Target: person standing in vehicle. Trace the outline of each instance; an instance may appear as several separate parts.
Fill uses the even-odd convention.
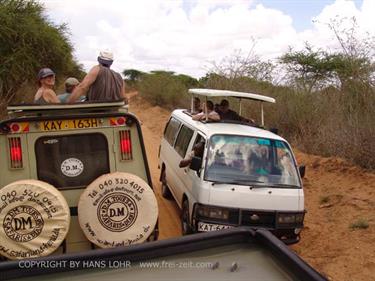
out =
[[[219,115],[215,110],[214,112],[214,105],[212,101],[207,101],[207,104],[203,103],[203,111],[197,114],[192,116],[192,119],[197,121],[202,120],[206,120],[206,114],[207,112],[207,117],[209,121],[218,121],[220,120],[220,116]]]
[[[86,95],[86,101],[112,101],[121,100],[125,99],[125,85],[123,80],[120,74],[110,69],[113,62],[113,56],[112,52],[106,50],[100,52],[98,58],[98,65],[94,66],[88,73],[82,81],[76,88],[71,95],[68,100],[69,103],[74,102],[81,96]]]
[[[73,77],[68,77],[70,78],[67,78],[64,84],[65,84],[65,93],[61,94],[60,94],[57,96],[59,99],[61,103],[67,103],[68,98],[69,98],[74,90],[79,84],[80,83],[79,80]],[[83,97],[80,97],[79,101],[84,101],[85,99],[84,95]]]
[[[55,84],[55,73],[49,68],[43,68],[39,71],[38,76],[38,82],[39,88],[36,93],[34,99],[34,103],[38,104],[59,103],[60,103],[60,101],[57,97],[56,93],[54,92],[53,88]]]

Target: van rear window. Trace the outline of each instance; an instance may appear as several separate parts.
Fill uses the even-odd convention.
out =
[[[86,134],[42,137],[37,140],[35,146],[38,179],[49,183],[59,188],[85,186],[91,183],[94,179],[103,174],[110,172],[108,154],[108,145],[106,137],[102,134],[96,133]]]

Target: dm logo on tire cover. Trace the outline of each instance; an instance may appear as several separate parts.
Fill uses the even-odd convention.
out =
[[[133,225],[136,220],[138,215],[138,211],[137,206],[135,200],[131,197],[125,194],[121,193],[112,193],[103,198],[98,207],[97,212],[98,218],[101,225],[110,231],[117,232],[121,232],[127,229]]]
[[[46,256],[54,252],[63,242],[68,232],[70,224],[70,216],[69,207],[63,195],[53,186],[45,182],[30,179],[13,182],[0,189],[0,255],[12,260],[24,259],[38,257]]]
[[[42,231],[44,225],[44,221],[40,213],[34,208],[30,206],[22,205],[14,208],[8,211],[4,218],[3,225],[5,233],[9,238],[17,242],[27,242],[32,240],[39,236]]]
[[[81,194],[78,204],[78,218],[81,229],[89,241],[102,248],[110,248],[120,246],[125,246],[144,242],[152,233],[157,222],[158,214],[158,207],[155,195],[151,187],[142,179],[135,175],[123,172],[116,172],[108,174],[104,174],[93,181]]]

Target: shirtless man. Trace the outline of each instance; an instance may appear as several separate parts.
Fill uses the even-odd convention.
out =
[[[47,68],[44,68],[39,71],[38,76],[38,80],[39,88],[36,93],[34,99],[34,103],[41,104],[56,103],[60,103],[60,101],[57,97],[56,93],[54,92],[53,87],[55,83],[55,74],[51,69]]]
[[[98,58],[98,62],[99,64],[93,67],[84,78],[80,84],[76,87],[71,95],[66,102],[70,103],[74,102],[81,96],[86,95],[86,101],[110,101],[121,100],[125,99],[125,85],[123,80],[120,74],[110,69],[113,62],[113,55],[111,51],[106,50],[100,52]]]

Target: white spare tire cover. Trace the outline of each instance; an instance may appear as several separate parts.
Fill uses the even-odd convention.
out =
[[[0,254],[10,259],[20,259],[45,256],[49,255],[59,247],[64,240],[68,232],[70,223],[70,214],[69,207],[64,197],[56,188],[49,184],[38,180],[21,180],[10,184],[0,189]]]
[[[139,177],[132,174],[120,172],[116,172],[101,176],[92,182],[81,195],[78,205],[78,216],[80,225],[84,233],[89,240],[96,245],[102,248],[109,248],[119,246],[124,246],[144,242],[150,235],[153,231],[157,221],[158,215],[158,205],[153,191],[149,185]]]

